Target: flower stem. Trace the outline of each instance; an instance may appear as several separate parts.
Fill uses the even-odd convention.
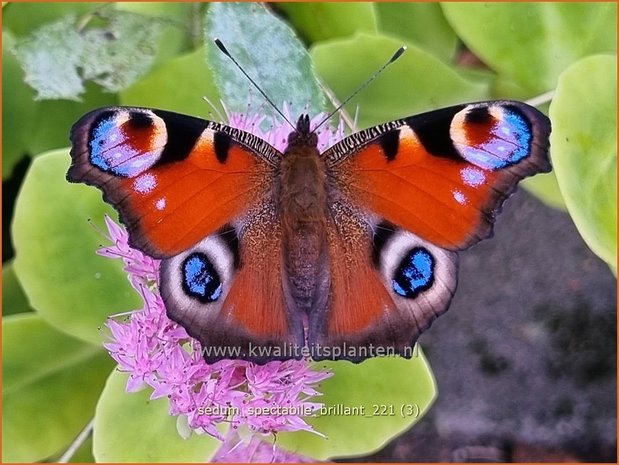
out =
[[[554,96],[555,92],[555,90],[551,90],[526,101],[525,103],[535,107],[551,102]]]

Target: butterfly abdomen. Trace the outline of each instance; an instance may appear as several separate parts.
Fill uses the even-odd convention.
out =
[[[289,148],[282,162],[280,170],[280,212],[282,220],[283,244],[283,260],[288,278],[290,291],[297,307],[308,311],[313,307],[315,291],[326,280],[324,262],[326,258],[326,223],[327,201],[325,184],[326,174],[324,163],[319,157],[318,150],[310,145],[300,144]]]

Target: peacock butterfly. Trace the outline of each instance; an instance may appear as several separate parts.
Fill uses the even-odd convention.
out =
[[[209,363],[224,358],[241,358],[261,363],[274,359],[298,358],[308,353],[315,359],[340,358],[358,362],[381,351],[410,357],[413,344],[434,319],[447,310],[457,285],[457,253],[490,236],[497,212],[521,179],[552,169],[548,157],[550,123],[547,117],[527,104],[514,101],[490,101],[458,105],[393,121],[352,134],[320,154],[308,115],[301,115],[283,153],[250,133],[215,122],[155,109],[119,107],[100,108],[82,117],[71,130],[72,162],[66,179],[96,186],[103,191],[103,199],[115,207],[129,233],[132,246],[161,261],[159,286],[169,316],[205,346],[222,348],[204,355]]]

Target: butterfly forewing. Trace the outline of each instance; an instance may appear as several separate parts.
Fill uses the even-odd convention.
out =
[[[324,156],[339,187],[355,204],[374,213],[436,245],[453,250],[462,250],[491,235],[495,215],[518,182],[525,177],[550,170],[548,150],[549,121],[542,113],[521,102],[499,101],[456,106],[396,121],[352,135],[327,151]]]
[[[289,312],[283,292],[280,221],[276,214],[271,191],[281,154],[264,141],[248,133],[221,124],[164,111],[139,108],[115,107],[97,110],[85,115],[72,129],[72,164],[67,175],[69,181],[95,185],[103,191],[104,199],[115,207],[129,232],[131,245],[156,258],[161,258],[160,290],[169,316],[213,351],[203,355],[210,361],[226,358],[243,358],[264,361],[272,352],[252,354],[249,346],[271,348],[288,344],[303,345],[302,327],[299,316]]]

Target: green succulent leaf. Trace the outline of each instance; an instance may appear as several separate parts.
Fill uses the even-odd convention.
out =
[[[326,367],[334,372],[334,376],[322,382],[318,390],[324,394],[315,401],[324,403],[324,409],[317,417],[306,419],[315,429],[327,438],[308,432],[279,433],[276,445],[285,449],[320,460],[367,455],[379,449],[395,436],[402,433],[418,421],[429,408],[436,395],[436,388],[431,371],[422,352],[418,351],[410,360],[390,357],[369,359],[360,364],[355,364],[345,361],[316,363],[321,367]]]
[[[617,236],[617,63],[616,56],[601,56],[584,58],[567,69],[560,77],[555,96],[550,107],[550,116],[554,126],[551,135],[552,158],[557,179],[568,210],[582,237],[592,250],[605,261],[616,274]]]
[[[532,93],[541,93],[554,89],[560,73],[572,63],[589,54],[616,50],[616,25],[617,7],[615,3],[568,2],[478,3],[447,2],[441,5],[447,19],[462,41],[484,62],[501,76],[512,80]]]
[[[211,111],[210,105],[201,97],[207,97],[210,102],[216,105],[217,111],[221,111],[220,98],[213,80],[213,74],[204,61],[204,48],[200,49],[173,59],[162,65],[138,82],[121,93],[120,100],[123,105],[146,106],[195,115],[204,115]]]
[[[355,114],[354,107],[359,106],[359,124],[361,128],[385,122],[398,117],[403,117],[453,104],[482,99],[487,96],[488,83],[480,80],[471,80],[464,77],[454,68],[447,65],[431,54],[411,44],[404,43],[409,48],[395,63],[391,64],[379,78],[374,81],[346,106],[349,114]],[[396,50],[403,44],[401,40],[382,35],[359,34],[353,38],[315,45],[310,51],[318,73],[321,78],[340,100],[347,97],[393,55]]]
[[[55,148],[67,146],[69,128],[81,115],[96,107],[114,105],[118,103],[115,95],[102,92],[99,86],[87,82],[81,102],[65,100],[46,100],[35,103],[35,91],[24,82],[24,73],[17,59],[12,52],[14,39],[9,33],[3,30],[3,71],[2,75],[3,115],[2,125],[3,131],[2,146],[3,164],[3,180],[10,176],[16,163],[28,155],[34,155]]]
[[[70,160],[67,148],[42,155],[35,159],[28,172],[17,200],[12,232],[16,253],[14,265],[15,271],[32,306],[46,321],[56,328],[82,340],[98,344],[104,339],[99,329],[109,314],[139,308],[139,299],[131,287],[119,261],[104,258],[95,254],[96,250],[108,241],[101,231],[105,231],[103,220],[105,213],[114,218],[118,217],[111,208],[102,202],[100,192],[92,187],[68,183],[65,178]]]
[[[551,207],[561,210],[566,210],[565,202],[561,193],[555,174],[553,172],[549,173],[540,174],[522,181],[521,186],[541,200],[542,202]]]
[[[157,53],[154,61],[155,65],[164,63],[180,54],[189,52],[193,45],[192,35],[194,27],[194,23],[199,22],[199,14],[196,18],[197,10],[202,7],[200,3],[180,2],[119,2],[114,4],[116,10],[131,12],[142,16],[155,18],[164,25],[161,37],[158,42]]]
[[[2,98],[3,102],[2,111],[2,176],[3,180],[11,176],[15,165],[26,155],[28,142],[32,136],[30,123],[36,112],[36,107],[31,95],[31,91],[23,82],[23,72],[17,60],[11,52],[15,39],[9,32],[3,30],[2,35],[3,48],[2,53]]]
[[[207,61],[213,72],[218,89],[228,109],[235,112],[246,112],[249,101],[254,109],[260,109],[267,114],[275,113],[248,80],[218,48],[213,42],[213,38],[219,38],[227,49],[280,110],[284,103],[288,103],[291,115],[295,117],[302,113],[316,114],[324,109],[324,96],[313,74],[311,60],[307,52],[290,27],[273,15],[262,4],[252,3],[211,3],[206,16],[205,42],[207,51]]]
[[[78,100],[85,91],[84,80],[91,80],[111,92],[116,92],[130,85],[151,68],[156,54],[156,45],[162,33],[163,23],[159,20],[131,13],[110,10],[106,14],[104,27],[86,27],[83,23],[79,23],[76,15],[68,15],[52,23],[46,24],[37,29],[27,36],[18,39],[14,47],[16,56],[25,72],[25,81],[37,92],[36,99],[61,99]]]
[[[3,316],[20,313],[23,313],[32,311],[29,304],[28,299],[23,290],[14,270],[12,261],[2,265],[2,312]]]
[[[450,61],[455,54],[458,42],[456,34],[446,20],[439,4],[430,2],[377,2],[375,6],[378,14],[379,30],[383,33],[400,37],[406,41],[412,43],[446,61]]]
[[[149,400],[150,391],[146,390],[136,393],[125,393],[127,375],[114,370],[109,377],[96,408],[93,442],[93,452],[97,462],[145,462],[149,463],[166,462],[208,462],[220,446],[220,441],[207,435],[194,435],[184,440],[177,431],[176,418],[169,415],[168,398]]]
[[[50,326],[36,314],[12,315],[3,319],[2,337],[3,364],[2,368],[3,384],[2,399],[3,411],[2,422],[3,462],[29,462],[40,461],[57,453],[70,444],[93,416],[96,402],[103,388],[105,380],[113,366],[112,359],[99,347],[90,345],[68,336]]]
[[[280,3],[274,4],[275,8],[280,11],[299,33],[303,37],[310,43],[330,39],[347,37],[359,31],[377,32],[377,21],[374,4],[367,2],[348,2],[344,3],[334,2],[300,2],[298,3]]]

